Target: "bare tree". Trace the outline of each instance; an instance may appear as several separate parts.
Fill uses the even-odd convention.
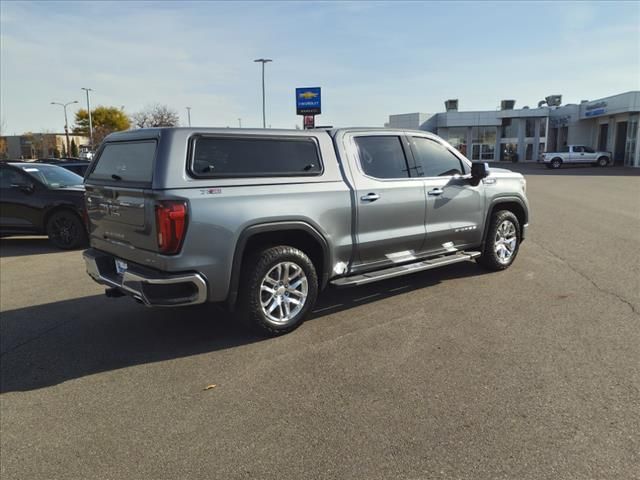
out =
[[[158,104],[154,104],[146,107],[142,110],[132,115],[131,120],[134,125],[138,128],[163,127],[168,127],[177,126],[179,123],[179,117],[178,112],[165,105]]]

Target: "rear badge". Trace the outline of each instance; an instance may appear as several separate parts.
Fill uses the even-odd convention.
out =
[[[221,188],[210,188],[206,189],[200,189],[200,194],[203,195],[210,195],[221,194],[222,191]]]

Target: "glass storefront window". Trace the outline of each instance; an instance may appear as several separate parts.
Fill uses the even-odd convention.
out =
[[[527,143],[525,147],[525,160],[533,160],[533,144],[531,143]]]
[[[515,162],[518,160],[517,151],[517,143],[502,143],[501,146],[500,157],[500,161],[506,161]]]
[[[506,118],[502,118],[501,134],[501,138],[518,138],[518,119]]]
[[[539,137],[541,138],[545,138],[546,136],[547,117],[543,118],[539,118]]]
[[[535,135],[535,118],[526,118],[525,121],[525,137],[534,137]]]
[[[473,143],[488,144],[495,145],[496,137],[496,127],[472,127],[472,133]]]
[[[472,160],[494,160],[495,156],[495,145],[497,133],[497,127],[472,127],[472,136],[473,140],[472,151]]]
[[[448,129],[448,136],[447,140],[450,144],[464,155],[467,155],[467,127],[456,128],[458,127],[452,127]]]
[[[624,164],[628,166],[633,166],[635,151],[637,147],[636,141],[639,119],[638,115],[632,115],[629,119],[625,147],[624,160]]]

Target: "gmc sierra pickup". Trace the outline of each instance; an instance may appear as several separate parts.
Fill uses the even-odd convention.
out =
[[[490,270],[503,270],[513,263],[528,226],[529,213],[524,176],[502,169],[490,169],[486,163],[472,163],[439,137],[426,132],[388,129],[281,130],[161,128],[111,134],[103,141],[85,181],[91,248],[84,253],[88,274],[106,287],[108,296],[129,295],[149,306],[176,306],[221,301],[270,334],[282,334],[297,327],[313,307],[319,292],[329,284],[341,286],[359,285],[473,259]]]

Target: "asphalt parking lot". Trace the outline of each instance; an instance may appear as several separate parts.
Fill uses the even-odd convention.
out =
[[[80,252],[58,252],[40,238],[0,240],[1,312],[0,476],[4,479],[256,478],[461,479],[640,479],[640,172],[626,169],[567,168],[551,172],[536,165],[525,167],[532,212],[530,233],[512,269],[488,274],[471,262],[356,289],[326,291],[312,319],[290,335],[274,339],[259,338],[241,328],[226,312],[213,308],[150,310],[126,298],[108,299],[85,274]]]

